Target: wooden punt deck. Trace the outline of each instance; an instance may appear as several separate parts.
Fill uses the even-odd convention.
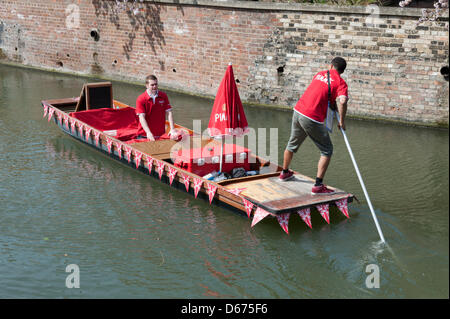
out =
[[[230,179],[219,182],[207,181],[218,186],[213,202],[217,204],[221,202],[242,212],[246,212],[242,197],[275,215],[288,212],[294,212],[300,209],[326,203],[333,205],[336,200],[347,198],[348,202],[352,202],[354,196],[342,190],[336,189],[336,193],[331,195],[311,195],[311,190],[314,180],[295,171],[295,178],[289,181],[283,182],[278,178],[281,167],[264,159],[252,154],[254,161],[250,169],[261,171],[259,175]],[[166,178],[169,174],[169,167],[175,168],[180,172],[191,177],[190,189],[194,188],[193,178],[201,178],[200,176],[174,166],[170,159],[170,150],[178,142],[169,140],[151,141],[126,144],[133,149],[156,159],[164,161],[166,165],[163,174]],[[109,156],[124,163],[128,162],[118,155],[117,146],[113,145],[110,154],[106,149],[106,138],[121,142],[103,133],[100,136],[100,146],[96,145],[92,138],[86,141],[79,135],[76,128],[74,134],[54,117],[54,122],[65,132],[79,140],[99,150],[109,154]],[[41,101],[43,105],[47,105],[67,114],[74,112],[78,98]],[[204,146],[210,143],[220,143],[213,139],[203,139],[195,134],[191,138],[191,144]],[[137,169],[158,179],[157,174],[148,169],[148,162],[144,158]],[[183,178],[178,174],[174,177],[174,182],[181,184],[184,189]],[[205,183],[200,190],[203,199],[208,199]],[[114,100],[114,108],[128,107],[128,105]],[[134,154],[127,165],[136,169]],[[238,188],[245,189],[238,195],[229,191]],[[174,126],[192,133],[192,131],[179,125]]]

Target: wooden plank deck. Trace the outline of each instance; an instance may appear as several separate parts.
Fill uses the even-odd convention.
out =
[[[281,181],[277,175],[275,176],[244,181],[239,181],[225,185],[226,188],[246,188],[241,193],[244,197],[272,213],[281,213],[300,209],[314,205],[329,202],[333,202],[343,198],[347,198],[350,194],[344,191],[328,186],[330,188],[336,190],[336,193],[329,195],[311,195],[311,189],[315,180],[300,174],[295,174],[293,179],[288,181]]]

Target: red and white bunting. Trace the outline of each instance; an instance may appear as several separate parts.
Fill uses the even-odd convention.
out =
[[[69,118],[67,114],[64,114],[64,123],[67,128],[68,130],[69,128]]]
[[[57,110],[56,112],[56,116],[59,122],[59,126],[60,124],[62,127],[63,121],[63,116],[61,112]]]
[[[43,106],[44,112],[43,118],[45,118],[46,117],[48,112],[49,106],[44,104]]]
[[[76,119],[70,117],[69,120],[72,134],[73,133],[75,133],[75,125],[77,121]]]
[[[153,163],[154,159],[151,156],[147,155],[146,156],[146,160],[148,164],[149,175],[150,174],[151,174]]]
[[[347,218],[349,218],[348,207],[348,199],[346,198],[339,200],[335,202],[335,203],[338,208],[346,217]]]
[[[108,152],[111,153],[112,143],[113,145],[113,140],[107,137],[106,137]]]
[[[195,198],[197,198],[197,196],[203,183],[203,180],[198,178],[193,177],[195,178],[193,178],[194,184],[194,190]]]
[[[85,140],[88,141],[90,136],[90,134],[92,130],[92,128],[86,125],[84,126],[85,136]]]
[[[169,179],[170,185],[171,185],[178,171],[176,168],[170,166],[168,167],[169,169]]]
[[[254,206],[255,205],[251,202],[243,198],[243,202],[245,206],[246,211],[248,216],[249,219],[251,214],[251,213]]]
[[[79,122],[78,125],[79,123],[78,129],[79,133],[81,136],[82,138],[83,136],[83,134],[85,125],[83,123]]]
[[[156,165],[157,163],[157,168],[160,181],[161,180],[163,172],[164,172],[165,162],[157,160]]]
[[[214,184],[207,183],[207,185],[209,200],[210,204],[211,204],[216,192],[218,187],[217,185],[212,185]]]
[[[297,212],[304,222],[312,229],[311,216],[310,208],[309,207],[301,210],[300,210]]]
[[[53,116],[53,115],[55,111],[55,109],[51,107],[50,107],[48,111],[49,112],[48,121],[49,122]]]
[[[245,190],[247,188],[233,188],[231,189],[226,189],[227,191],[239,196],[241,192]]]
[[[99,142],[101,131],[94,130],[94,134],[95,142],[97,147],[99,146]]]
[[[122,156],[122,144],[120,142],[116,142],[114,143],[117,149],[118,155],[121,160]]]
[[[320,204],[316,205],[316,207],[318,210],[320,214],[325,220],[328,224],[330,224],[329,209],[329,204]]]
[[[288,229],[288,225],[290,214],[291,213],[284,213],[282,214],[277,214],[276,216],[279,223],[283,230],[288,234],[289,234]]]
[[[136,168],[139,168],[140,164],[143,154],[141,152],[135,151],[134,154],[134,158],[136,166]]]
[[[181,176],[183,180],[184,184],[186,188],[186,191],[189,192],[190,180],[190,176],[182,173],[180,173]]]
[[[131,156],[132,148],[128,146],[125,146],[125,154],[128,161],[130,163],[131,160]]]
[[[252,227],[255,225],[264,218],[268,215],[270,215],[270,213],[263,209],[259,207],[257,207],[256,211],[255,211],[251,226]]]

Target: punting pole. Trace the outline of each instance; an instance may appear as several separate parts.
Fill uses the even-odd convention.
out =
[[[363,190],[370,209],[373,218],[382,242],[385,243],[385,240],[382,231],[380,227],[376,216],[371,202],[359,170],[352,151],[348,140],[345,131],[341,127],[340,131],[342,132],[346,145],[354,166],[361,185]],[[335,111],[335,115],[339,123],[339,118],[338,113],[339,112]]]

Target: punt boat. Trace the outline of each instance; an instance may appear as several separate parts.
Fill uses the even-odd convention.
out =
[[[304,222],[312,229],[311,213],[316,211],[330,224],[330,208],[335,207],[349,219],[347,204],[353,202],[354,195],[333,187],[327,186],[335,190],[335,194],[312,195],[310,190],[315,180],[298,172],[294,172],[294,178],[288,181],[280,181],[279,176],[282,167],[254,154],[246,148],[233,144],[226,144],[223,153],[219,153],[221,143],[213,138],[209,138],[180,125],[174,124],[181,140],[162,139],[154,141],[134,139],[132,133],[137,130],[138,121],[133,107],[112,99],[112,87],[110,82],[86,83],[79,97],[58,99],[50,99],[41,101],[44,111],[44,117],[53,122],[63,131],[75,139],[95,149],[124,164],[168,185],[191,194],[196,198],[207,200],[211,204],[221,206],[243,214],[252,220],[251,227],[267,216],[275,217],[285,232],[289,234],[288,223],[291,214],[299,215]],[[218,171],[219,164],[217,158],[219,154],[224,158],[223,172],[228,172],[231,177],[220,181],[208,180],[204,174],[208,171]],[[244,168],[248,176],[232,177],[231,170],[240,167]]]

